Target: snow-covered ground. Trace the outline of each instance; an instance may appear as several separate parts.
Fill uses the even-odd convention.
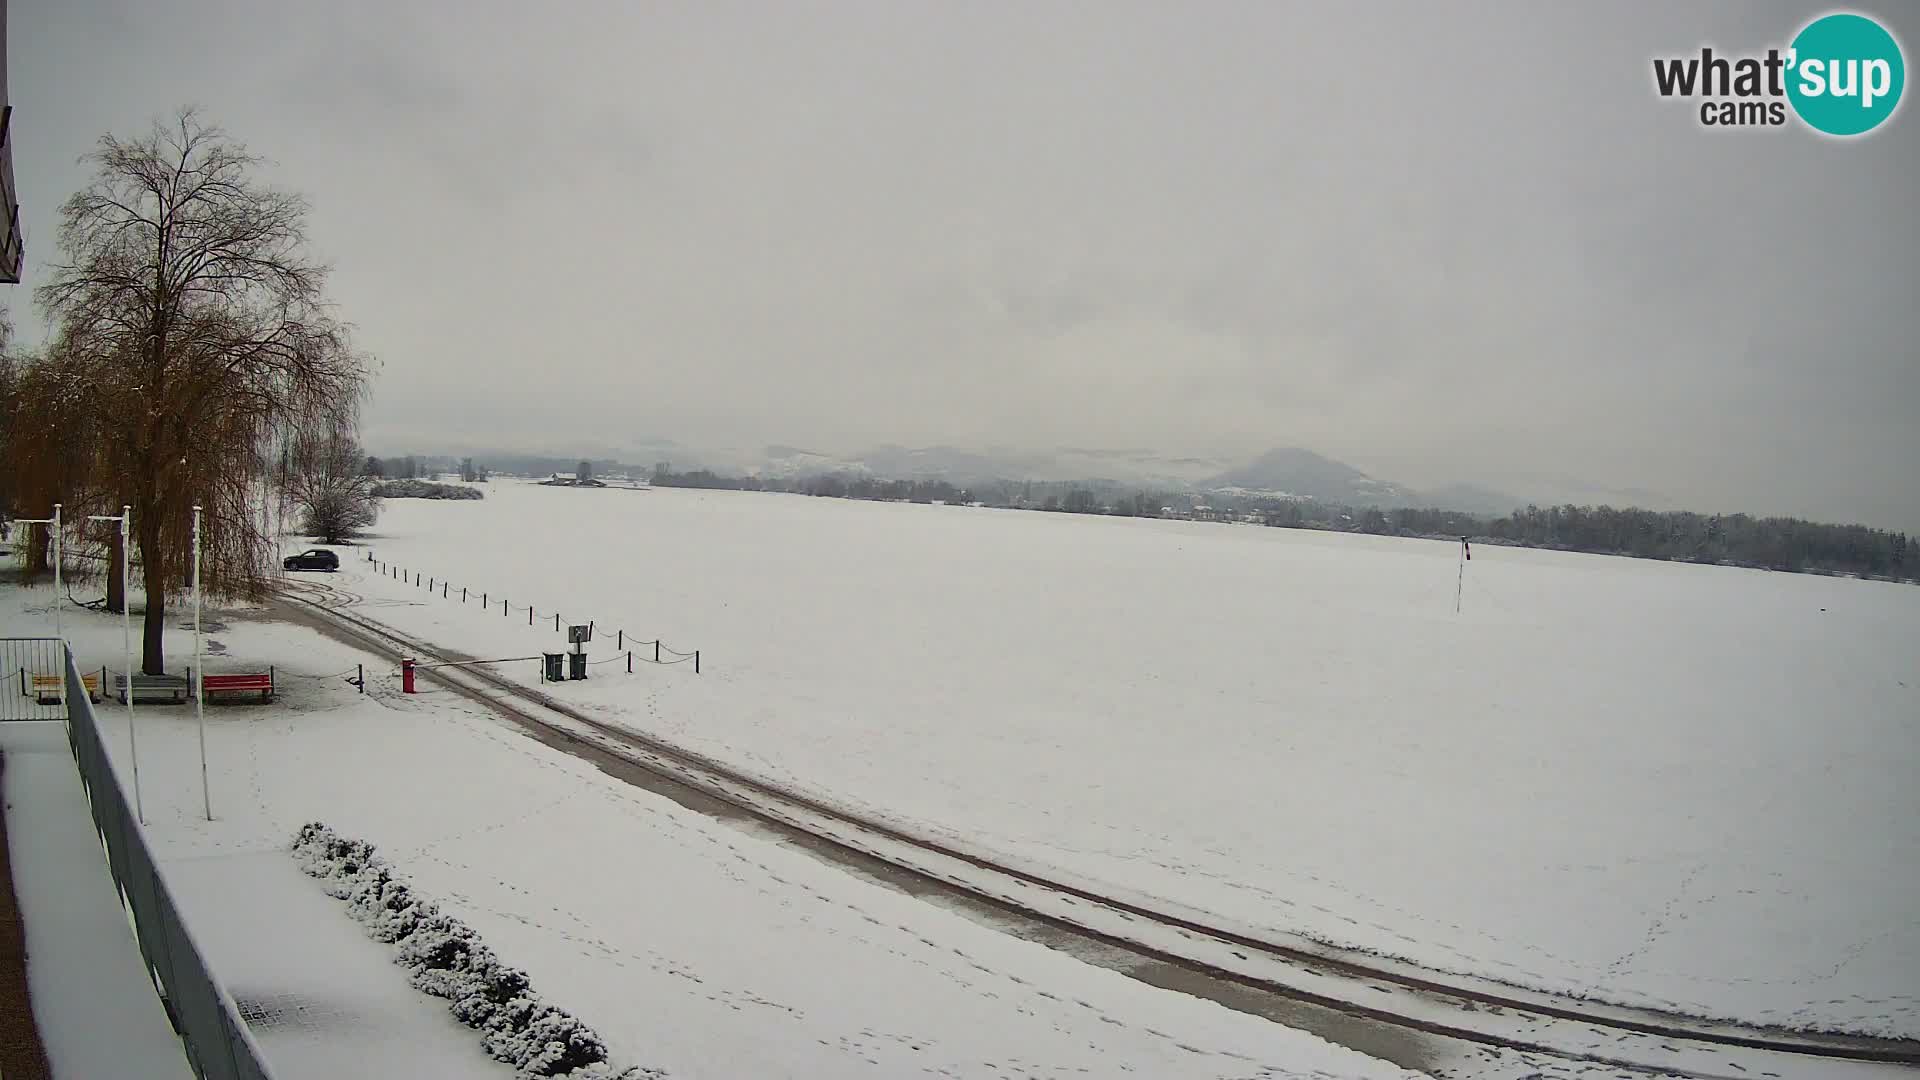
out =
[[[1396,1077],[1402,1070],[1301,1032],[1143,983],[995,931],[629,785],[504,726],[481,706],[445,691],[403,697],[387,672],[373,666],[364,698],[343,677],[368,656],[295,625],[225,615],[209,620],[210,672],[276,665],[282,694],[274,704],[209,708],[206,735],[213,822],[204,821],[192,707],[138,707],[141,778],[150,835],[192,927],[235,994],[260,1017],[256,1031],[281,1076],[508,1076],[434,1000],[415,993],[338,905],[300,875],[285,850],[300,824],[318,818],[371,841],[427,895],[476,929],[506,962],[525,968],[546,1000],[578,1015],[607,1039],[617,1064],[658,1066],[674,1077],[1027,1076]],[[66,628],[85,665],[119,664],[119,623],[110,617],[69,611]],[[0,589],[8,630],[27,634],[47,626],[48,590]],[[122,707],[99,708],[103,736],[123,769],[130,763]],[[175,618],[167,634],[172,667],[185,663],[192,639]]]
[[[1724,1018],[1912,1037],[1920,1034],[1920,785],[1919,588],[1507,548],[1477,547],[1455,615],[1456,549],[1449,544],[1281,530],[682,490],[580,491],[495,482],[483,502],[390,501],[370,546],[380,558],[453,582],[449,598],[371,574],[354,550],[334,584],[368,595],[367,615],[477,656],[562,648],[550,615],[598,623],[595,659],[611,656],[612,629],[702,652],[703,671],[608,664],[558,692],[642,728],[875,813],[1254,929],[1298,932],[1452,971]]]
[[[188,1080],[193,1075],[152,982],[108,868],[62,721],[0,722],[0,751],[6,762],[0,773],[0,797],[4,798],[12,876],[26,938],[28,980],[35,1018],[55,1080],[113,1077],[128,1080]],[[17,632],[17,624],[8,620],[7,632]]]

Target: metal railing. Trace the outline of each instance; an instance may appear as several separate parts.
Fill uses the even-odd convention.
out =
[[[60,641],[53,638],[0,638],[0,721],[61,719],[67,715],[59,694],[64,677],[64,650]]]
[[[68,736],[95,823],[107,853],[110,871],[132,916],[138,943],[173,1026],[183,1041],[189,1063],[200,1080],[271,1080],[271,1072],[233,997],[216,977],[184,923],[154,861],[142,827],[137,822],[110,762],[92,707],[70,650],[55,642],[62,656],[68,703]]]

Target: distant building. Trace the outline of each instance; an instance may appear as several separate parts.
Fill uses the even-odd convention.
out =
[[[542,486],[562,486],[588,488],[604,488],[609,486],[600,480],[589,477],[583,479],[572,473],[563,473],[555,472],[550,475],[549,479],[540,482]]]

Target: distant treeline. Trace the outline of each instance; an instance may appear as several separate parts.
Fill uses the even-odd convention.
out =
[[[1532,507],[1486,523],[1486,536],[1527,546],[1619,554],[1658,559],[1738,564],[1779,570],[1848,573],[1905,580],[1920,576],[1920,550],[1908,535],[1856,525],[1831,525],[1784,517],[1755,518],[1745,514],[1707,515],[1683,511],[1659,512],[1627,508],[1566,506],[1545,508]]]
[[[1920,579],[1920,546],[1906,534],[1861,526],[1824,524],[1794,518],[1581,506],[1529,507],[1498,518],[1440,509],[1354,507],[1305,499],[1274,499],[1249,496],[1214,497],[1143,493],[1108,484],[998,482],[976,490],[939,480],[891,480],[843,474],[788,479],[728,476],[703,469],[681,473],[657,466],[651,479],[655,486],[784,492],[817,496],[923,503],[939,502],[1055,512],[1228,521],[1280,527],[1424,537],[1465,537],[1511,545],[1667,560],[1737,565],[1787,571],[1852,574],[1898,580]]]
[[[650,473],[655,486],[796,493],[815,496],[920,503],[978,504],[991,507],[1056,512],[1229,521],[1270,526],[1420,537],[1459,536],[1518,546],[1806,572],[1851,574],[1900,580],[1920,579],[1920,548],[1907,534],[1855,525],[1832,525],[1794,518],[1581,506],[1528,507],[1497,517],[1439,509],[1357,507],[1305,499],[1277,499],[1246,495],[1194,495],[1142,492],[1109,482],[1001,481],[968,487],[937,479],[892,480],[846,473],[789,478],[724,475],[705,468],[678,472],[662,462]],[[368,472],[397,479],[438,471],[485,476],[468,458],[391,458],[372,462]],[[579,463],[529,456],[511,462],[522,469]],[[593,461],[594,472],[643,469]],[[507,462],[488,460],[497,469]]]
[[[968,490],[943,480],[886,480],[864,475],[836,474],[790,479],[722,475],[706,469],[679,472],[657,466],[652,475],[654,486],[667,487],[784,492],[829,497],[924,503],[965,503],[975,498]]]
[[[1344,527],[1366,533],[1420,536],[1468,536],[1519,546],[1619,555],[1663,560],[1726,564],[1790,571],[1855,574],[1904,580],[1920,576],[1920,549],[1906,534],[1854,525],[1831,525],[1784,517],[1757,518],[1746,514],[1708,515],[1693,512],[1565,505],[1543,508],[1533,505],[1503,517],[1489,518],[1449,511],[1414,509],[1340,511]],[[1268,523],[1285,525],[1295,512],[1280,509]]]
[[[439,483],[416,479],[401,479],[376,483],[371,490],[371,495],[376,498],[406,498],[460,500],[476,500],[484,498],[484,493],[476,488],[459,485]]]

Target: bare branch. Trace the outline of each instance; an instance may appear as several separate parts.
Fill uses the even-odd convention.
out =
[[[266,586],[274,540],[265,525],[271,486],[314,485],[289,469],[291,448],[301,446],[300,461],[337,473],[319,446],[349,447],[370,361],[355,353],[324,297],[328,267],[307,255],[305,200],[257,181],[262,160],[189,107],[135,139],[104,136],[84,160],[94,168],[93,182],[67,200],[59,211],[58,244],[63,258],[35,297],[60,333],[59,343],[34,373],[33,391],[56,423],[9,442],[8,456],[36,473],[40,487],[75,502],[131,503],[148,592],[147,670],[160,669],[159,633],[166,595],[181,582],[192,505],[198,501],[208,512],[206,584],[216,592],[255,596]]]

